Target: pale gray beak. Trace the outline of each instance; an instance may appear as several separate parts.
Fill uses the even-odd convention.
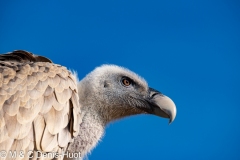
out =
[[[169,118],[169,124],[173,122],[176,116],[177,111],[174,102],[168,97],[155,90],[151,88],[149,88],[150,95],[150,99],[149,100],[152,110],[152,114],[162,117],[167,118]]]

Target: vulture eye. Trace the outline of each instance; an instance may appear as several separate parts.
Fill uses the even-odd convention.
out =
[[[132,80],[126,77],[123,77],[121,81],[123,85],[127,87],[131,85],[132,85]]]

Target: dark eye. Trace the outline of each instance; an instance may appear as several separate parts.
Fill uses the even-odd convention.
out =
[[[123,77],[121,81],[124,86],[128,86],[132,85],[132,80],[126,77]]]

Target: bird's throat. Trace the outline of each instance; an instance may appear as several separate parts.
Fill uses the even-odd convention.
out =
[[[82,123],[80,124],[79,133],[77,137],[75,137],[73,143],[70,144],[68,150],[73,153],[77,153],[80,152],[82,157],[83,157],[93,149],[97,144],[99,140],[100,140],[104,133],[104,128],[105,126],[100,117],[96,116],[98,115],[93,112],[95,111],[89,111],[83,110],[83,114],[84,114]]]

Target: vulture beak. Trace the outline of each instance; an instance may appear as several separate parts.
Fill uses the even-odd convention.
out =
[[[162,117],[167,118],[169,118],[169,124],[173,122],[176,116],[176,107],[173,101],[168,97],[164,95],[158,91],[151,88],[149,88],[149,95],[148,102],[150,106],[151,110],[149,113],[152,114]]]

